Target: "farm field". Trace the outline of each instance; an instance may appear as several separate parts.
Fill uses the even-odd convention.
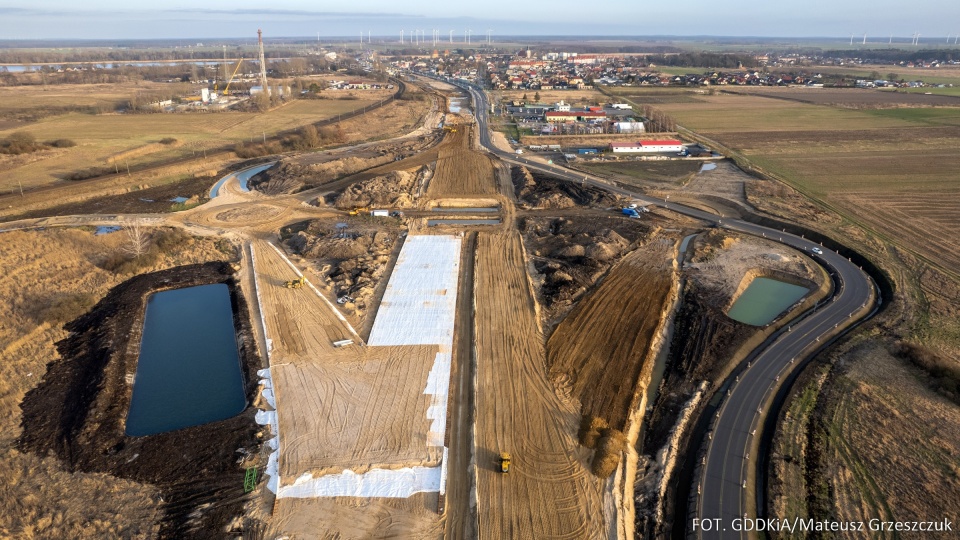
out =
[[[910,123],[902,119],[871,115],[860,111],[822,106],[816,106],[759,96],[721,94],[712,96],[706,95],[698,96],[698,103],[663,104],[655,108],[674,117],[679,124],[694,130],[704,132],[728,131],[745,132],[770,131],[840,131],[874,129],[891,129],[911,127]]]
[[[722,92],[783,99],[819,105],[833,105],[856,108],[918,106],[960,106],[960,100],[946,95],[926,95],[932,89],[920,88],[910,90],[923,90],[923,92],[905,92],[906,89],[888,90],[861,88],[818,88],[796,87],[749,87],[727,86],[722,88]]]
[[[960,83],[960,69],[946,66],[939,68],[908,68],[899,66],[883,65],[868,65],[864,64],[856,67],[840,66],[816,66],[815,71],[820,73],[839,74],[855,78],[869,79],[873,72],[879,72],[883,78],[891,72],[895,73],[902,79],[909,81],[921,80],[929,84],[955,84]]]
[[[298,100],[265,113],[241,112],[178,113],[160,114],[116,114],[94,115],[75,112],[43,118],[28,124],[12,126],[0,131],[0,140],[16,132],[30,133],[39,141],[70,139],[76,143],[75,147],[54,149],[18,156],[3,156],[1,163],[6,163],[8,172],[0,183],[0,191],[8,190],[20,182],[25,188],[52,183],[72,173],[93,167],[115,165],[119,168],[145,162],[202,154],[206,150],[271,136],[375,103],[388,96],[391,91],[364,94],[364,99],[334,99]],[[176,140],[173,144],[165,145],[156,143],[167,138]]]
[[[475,326],[477,363],[476,446],[478,513],[481,539],[520,538],[605,538],[602,481],[588,472],[588,451],[580,447],[575,438],[579,417],[573,404],[559,399],[547,377],[544,347],[520,238],[516,231],[498,234],[478,233],[475,281]],[[513,459],[510,474],[499,473],[496,463],[499,452],[509,452]]]

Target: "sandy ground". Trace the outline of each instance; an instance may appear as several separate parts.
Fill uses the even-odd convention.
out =
[[[816,271],[811,260],[805,256],[774,241],[750,236],[731,235],[727,233],[709,232],[696,239],[697,256],[684,266],[688,274],[713,293],[718,294],[717,305],[723,306],[728,305],[747,271],[758,268],[785,272],[806,279],[819,282],[820,273]]]
[[[555,394],[546,374],[544,347],[519,235],[515,232],[496,234],[480,233],[478,238],[475,282],[477,379],[477,408],[476,435],[479,538],[604,538],[601,482],[588,471],[586,451],[579,448],[575,438],[578,417],[571,402],[563,402]],[[503,474],[498,471],[496,459],[500,452],[510,452],[513,458],[511,473]]]
[[[364,499],[343,497],[316,499],[278,499],[273,520],[265,538],[276,538],[282,536],[291,540],[360,540],[390,538],[443,539],[442,523],[436,518],[437,493],[418,493],[407,499]]]

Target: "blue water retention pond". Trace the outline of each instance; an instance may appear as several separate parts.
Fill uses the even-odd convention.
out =
[[[729,317],[740,322],[756,326],[763,326],[773,321],[786,309],[810,292],[808,288],[766,277],[758,277],[752,281],[737,299],[728,311]]]
[[[263,171],[268,169],[273,166],[276,162],[269,162],[269,163],[244,169],[227,175],[221,178],[211,189],[209,193],[209,198],[215,198],[223,184],[235,175],[238,179],[239,185],[242,191],[250,191],[247,184],[249,179]]]
[[[132,397],[126,424],[126,433],[130,436],[145,436],[204,424],[229,418],[243,411],[246,404],[229,288],[224,284],[213,284],[159,292],[151,295],[148,300]]]

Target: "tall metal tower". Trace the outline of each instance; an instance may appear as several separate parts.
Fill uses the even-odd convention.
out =
[[[269,96],[270,94],[270,90],[267,82],[265,58],[262,36],[262,30],[258,28],[258,39],[260,74],[261,84],[264,92]]]

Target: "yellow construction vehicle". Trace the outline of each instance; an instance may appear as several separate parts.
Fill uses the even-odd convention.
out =
[[[455,127],[451,126],[444,126],[444,131],[447,132],[452,133],[456,133],[457,131],[457,129]]]
[[[304,285],[306,283],[305,276],[300,276],[299,278],[294,280],[286,281],[284,285],[286,288],[297,289],[301,289]]]
[[[508,473],[510,469],[511,457],[509,453],[503,452],[499,454],[498,462],[499,460],[500,470],[503,473]]]
[[[369,212],[369,208],[367,207],[357,207],[350,211],[348,215],[355,216],[362,214],[365,214]]]

